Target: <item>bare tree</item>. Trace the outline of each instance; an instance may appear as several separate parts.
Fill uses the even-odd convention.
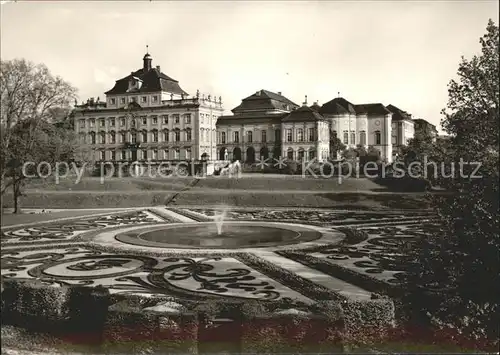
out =
[[[19,186],[14,186],[17,181],[18,167],[28,160],[35,149],[42,149],[48,147],[42,147],[37,140],[50,131],[44,123],[52,122],[54,116],[54,112],[67,110],[76,97],[76,89],[60,77],[52,75],[46,66],[42,64],[37,65],[22,58],[0,62],[0,89],[1,99],[0,122],[1,133],[0,146],[2,153],[0,161],[1,167],[1,183],[0,190],[2,197],[9,186],[13,186],[14,194],[19,190]]]

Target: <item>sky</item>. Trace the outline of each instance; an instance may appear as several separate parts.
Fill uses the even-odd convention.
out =
[[[20,1],[1,3],[1,60],[24,58],[36,63],[44,63],[55,75],[59,75],[78,89],[80,102],[91,97],[105,98],[104,92],[112,88],[115,81],[142,67],[142,59],[148,44],[154,67],[159,64],[164,73],[179,81],[180,86],[192,96],[197,91],[221,98],[227,114],[242,100],[261,89],[279,92],[298,104],[302,104],[307,94],[309,105],[318,100],[320,105],[340,95],[354,104],[381,102],[386,105],[392,104],[438,126],[441,119],[440,111],[447,105],[447,83],[455,76],[462,55],[468,58],[480,52],[479,38],[483,35],[490,17],[498,24],[498,0],[415,1],[149,1]]]

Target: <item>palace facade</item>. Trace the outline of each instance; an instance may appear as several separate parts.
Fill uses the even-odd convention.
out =
[[[190,96],[180,87],[179,82],[163,73],[159,66],[153,67],[151,55],[147,53],[143,58],[143,67],[116,81],[114,87],[105,93],[105,101],[90,99],[80,105],[75,105],[74,113],[76,134],[83,149],[90,159],[116,163],[127,161],[151,161],[155,162],[185,160],[204,160],[213,159],[216,155],[216,120],[223,113],[222,98],[200,95],[198,91],[195,96]]]
[[[291,160],[308,160],[316,158],[320,161],[337,158],[337,152],[330,152],[330,138],[337,137],[349,148],[356,148],[357,146],[372,147],[378,150],[383,160],[392,161],[399,145],[404,145],[414,134],[413,121],[410,115],[392,105],[385,106],[380,103],[355,105],[340,96],[320,106],[317,102],[307,107],[307,98],[301,107],[279,93],[275,93],[265,90],[261,90],[242,100],[240,105],[232,110],[233,115],[220,117],[217,122],[217,147],[219,159],[239,160],[252,163],[258,159],[271,157],[276,158],[281,156]]]

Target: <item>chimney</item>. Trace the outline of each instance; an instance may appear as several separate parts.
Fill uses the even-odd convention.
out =
[[[160,66],[158,65],[157,64],[156,68],[158,72],[161,72]]]
[[[282,96],[282,92],[280,91],[279,90],[278,95]]]

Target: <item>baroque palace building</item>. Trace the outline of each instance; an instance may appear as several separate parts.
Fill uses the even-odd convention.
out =
[[[229,159],[250,162],[260,159],[284,157],[291,160],[309,160],[316,158],[321,161],[331,158],[336,159],[336,152],[330,152],[330,138],[337,137],[349,148],[356,148],[357,146],[372,147],[380,152],[381,159],[390,162],[394,159],[398,147],[407,143],[414,135],[414,123],[409,114],[392,105],[385,106],[380,103],[355,105],[340,96],[320,106],[316,103],[307,107],[307,99],[301,107],[283,96],[266,90],[261,90],[242,100],[241,104],[232,110],[233,115],[219,117],[217,124],[217,146],[219,159]]]
[[[200,95],[198,90],[195,97],[190,97],[179,85],[178,81],[161,72],[160,66],[153,67],[151,55],[147,53],[143,58],[143,67],[116,81],[114,87],[105,93],[106,97],[105,101],[90,99],[85,103],[75,106],[74,114],[75,120],[75,130],[80,143],[91,159],[115,163],[123,162],[148,161],[154,162],[188,160],[204,160],[213,159],[216,155],[216,121],[223,111],[221,97]]]

